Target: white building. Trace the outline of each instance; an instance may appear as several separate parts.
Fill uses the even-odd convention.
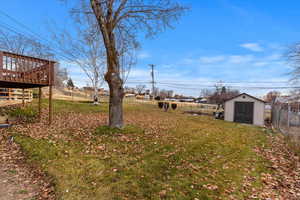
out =
[[[251,124],[259,126],[264,126],[265,104],[266,103],[262,100],[252,96],[245,93],[244,93],[225,101],[224,118],[227,121],[242,123]]]

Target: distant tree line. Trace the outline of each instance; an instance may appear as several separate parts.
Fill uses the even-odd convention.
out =
[[[211,90],[207,89],[203,89],[201,92],[201,96],[207,98],[207,102],[209,103],[216,104],[222,104],[227,100],[236,96],[240,94],[240,91],[238,90],[233,90],[225,86],[221,86],[217,85],[216,84],[215,89]]]

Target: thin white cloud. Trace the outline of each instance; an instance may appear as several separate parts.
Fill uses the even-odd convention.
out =
[[[159,66],[164,69],[168,69],[166,70],[172,69],[173,65],[169,64],[166,64]]]
[[[185,65],[194,64],[195,62],[195,60],[191,58],[185,58],[180,62]]]
[[[240,64],[253,62],[257,59],[255,56],[251,55],[217,55],[215,56],[203,56],[198,59],[186,58],[182,60],[182,64],[189,65],[210,64],[208,65],[218,65],[226,63],[235,64]]]
[[[266,81],[272,78],[277,79],[282,78],[283,80],[288,77],[283,77],[283,76],[287,70],[287,66],[282,60],[282,55],[277,51],[273,51],[269,49],[269,46],[265,46],[266,50],[263,54],[247,53],[249,54],[224,54],[226,53],[204,55],[206,54],[194,55],[188,55],[184,58],[167,59],[167,63],[156,63],[155,80],[157,82],[157,86],[162,89],[173,89],[176,93],[195,96],[199,95],[201,89],[211,85],[218,80],[222,80],[230,82],[246,81]],[[151,78],[150,70],[147,63],[137,68],[133,68],[125,85],[134,87],[138,84],[145,84],[147,88],[151,88],[150,82]],[[61,64],[68,67],[70,73],[76,85],[83,86],[87,85],[89,81],[85,75],[81,72],[80,68],[66,62]],[[240,88],[241,91],[248,92],[253,95],[257,94],[262,95],[269,90],[251,89],[246,89],[249,83],[245,83],[245,89]],[[146,59],[152,56],[148,53],[143,51],[138,55],[140,59]],[[264,86],[262,83],[254,83],[253,86]],[[278,86],[273,84],[266,84],[265,87],[274,86]],[[235,86],[231,82],[228,86]],[[285,84],[278,84],[279,86]],[[243,84],[238,85],[243,86]]]
[[[282,59],[283,57],[281,54],[275,53],[271,55],[265,57],[266,60],[270,61],[274,61]]]
[[[137,57],[139,58],[137,59],[146,59],[151,57],[151,55],[147,52],[140,52]]]
[[[256,66],[261,67],[269,65],[271,63],[265,62],[261,61],[263,62],[256,62],[252,65]]]
[[[199,61],[202,63],[206,64],[210,64],[217,63],[224,61],[226,58],[225,56],[220,55],[218,56],[208,56],[200,57]]]
[[[252,62],[255,58],[251,55],[232,55],[228,57],[228,62],[234,64],[239,64]]]
[[[268,49],[269,48],[276,51],[282,51],[286,50],[287,46],[282,45],[277,43],[269,43],[268,45]]]
[[[258,52],[262,52],[264,49],[259,45],[261,44],[255,43],[243,43],[245,44],[241,44],[240,46],[251,51]]]
[[[148,69],[132,69],[129,74],[129,79],[144,79],[150,77],[150,70]]]

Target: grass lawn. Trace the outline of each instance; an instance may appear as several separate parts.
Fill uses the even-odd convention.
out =
[[[132,200],[151,199],[210,200],[217,199],[245,199],[251,196],[252,191],[261,187],[260,174],[268,172],[266,161],[254,151],[255,148],[267,145],[267,133],[261,128],[215,120],[210,117],[202,116],[188,116],[176,111],[164,112],[153,105],[137,104],[125,106],[126,127],[121,130],[109,128],[105,126],[107,119],[107,104],[96,106],[81,102],[54,101],[55,111],[54,124],[50,127],[37,123],[19,126],[8,130],[15,135],[15,140],[26,154],[30,163],[40,168],[50,176],[55,186],[56,195],[58,199],[68,200],[87,199],[91,200],[124,199]]]

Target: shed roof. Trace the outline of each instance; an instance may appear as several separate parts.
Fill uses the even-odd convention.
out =
[[[246,93],[242,93],[229,99],[224,102],[226,102],[232,100],[241,96],[245,95],[256,100],[261,102],[266,103],[264,100],[258,98],[253,96]]]

